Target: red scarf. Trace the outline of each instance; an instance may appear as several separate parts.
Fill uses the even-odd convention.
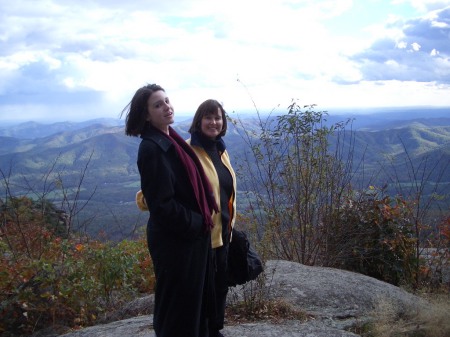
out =
[[[210,183],[204,172],[202,165],[192,148],[178,134],[173,128],[169,127],[169,135],[162,132],[164,135],[170,139],[174,146],[178,155],[182,162],[187,172],[195,194],[197,202],[204,220],[205,230],[210,231],[214,226],[211,215],[213,210],[218,212],[218,207],[215,201]]]

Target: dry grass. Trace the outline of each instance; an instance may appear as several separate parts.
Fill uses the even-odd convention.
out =
[[[373,313],[373,322],[362,335],[366,337],[446,337],[450,336],[450,297],[448,293],[440,294],[426,297],[430,305],[419,309],[419,311],[399,317],[398,311],[389,301],[381,301]]]
[[[226,308],[226,314],[227,324],[231,325],[250,322],[261,321],[270,321],[274,323],[280,323],[285,320],[298,320],[303,322],[310,318],[306,313],[297,309],[287,302],[280,300],[268,300],[266,301],[260,301],[257,306],[249,306],[244,302],[234,304]]]

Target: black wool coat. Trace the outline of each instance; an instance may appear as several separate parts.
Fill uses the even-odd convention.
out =
[[[150,214],[147,226],[147,241],[154,268],[156,279],[154,317],[154,329],[157,337],[200,337],[207,336],[207,318],[210,314],[210,307],[212,299],[211,264],[211,241],[210,232],[205,231],[202,217],[186,170],[178,156],[174,146],[169,139],[151,127],[141,135],[142,140],[139,147],[137,163],[141,178],[141,186]]]

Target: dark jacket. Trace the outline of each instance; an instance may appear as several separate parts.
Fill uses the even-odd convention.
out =
[[[141,177],[141,187],[150,212],[147,230],[148,247],[152,258],[156,278],[154,320],[154,329],[157,337],[198,337],[205,336],[207,330],[206,319],[208,291],[210,286],[209,281],[209,266],[211,245],[210,232],[206,232],[198,205],[186,171],[179,158],[172,143],[155,129],[151,128],[143,133],[138,153],[138,167]]]

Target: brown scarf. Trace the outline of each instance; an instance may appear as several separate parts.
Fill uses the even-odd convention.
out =
[[[176,131],[173,128],[169,127],[169,135],[162,132],[164,135],[170,139],[174,146],[178,155],[182,162],[187,172],[195,194],[197,202],[204,220],[205,230],[210,231],[214,226],[211,215],[213,210],[218,212],[218,207],[215,201],[210,183],[204,172],[202,165],[195,153],[186,141],[180,137]]]

